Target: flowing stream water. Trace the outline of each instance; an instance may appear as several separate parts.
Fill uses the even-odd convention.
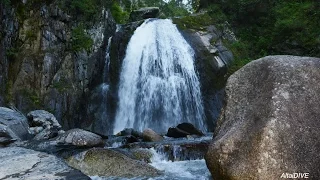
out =
[[[158,142],[157,144],[153,144],[151,148],[139,148],[144,149],[152,153],[150,165],[163,172],[160,176],[154,177],[140,177],[132,178],[110,177],[106,177],[92,176],[91,179],[94,180],[152,180],[208,180],[212,180],[210,173],[203,158],[203,153],[198,154],[198,153],[190,156],[190,152],[192,152],[192,149],[186,149],[184,145],[189,144],[190,146],[193,142],[194,145],[198,143],[211,141],[212,137],[212,133],[206,136],[194,139],[193,140],[184,138],[174,139],[167,139],[162,142]],[[113,146],[106,147],[113,149],[119,148]],[[150,144],[145,141],[146,145],[150,145]],[[168,149],[168,146],[173,147]],[[199,152],[202,150],[198,149]]]
[[[126,51],[126,55],[123,61],[118,95],[119,99],[119,103],[114,126],[114,133],[117,133],[125,128],[133,128],[141,131],[147,128],[151,128],[157,132],[166,132],[169,127],[178,125],[179,123],[186,122],[192,123],[198,128],[204,131],[206,130],[206,125],[204,121],[204,113],[201,96],[200,85],[195,69],[194,62],[194,51],[186,41],[171,20],[165,19],[147,19],[141,26],[137,28],[130,40]]]

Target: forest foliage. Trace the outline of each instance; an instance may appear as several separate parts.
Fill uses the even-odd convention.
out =
[[[223,13],[211,13],[215,17],[222,17],[230,23],[239,41],[232,44],[227,44],[234,54],[236,60],[234,64],[231,68],[231,73],[252,60],[268,55],[289,54],[289,55],[308,56],[320,57],[320,1],[316,0],[230,0],[200,0],[199,11],[209,11],[213,9],[217,9]]]

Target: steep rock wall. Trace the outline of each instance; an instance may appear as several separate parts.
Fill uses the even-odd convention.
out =
[[[41,108],[53,112],[64,128],[81,127],[90,124],[90,119],[79,109],[86,104],[86,97],[92,88],[102,81],[101,73],[102,75],[105,59],[105,51],[108,38],[113,35],[116,27],[113,19],[109,12],[103,9],[99,15],[98,19],[86,26],[85,31],[89,35],[93,42],[91,48],[87,50],[72,50],[72,43],[73,38],[72,31],[80,23],[73,17],[61,10],[55,1],[39,3],[35,6],[25,3],[19,2],[10,6],[1,3],[1,25],[2,29],[1,36],[0,56],[1,60],[0,66],[1,70],[0,79],[0,106],[13,105],[23,112],[27,112],[31,110]],[[23,17],[21,14],[22,8],[24,12]]]

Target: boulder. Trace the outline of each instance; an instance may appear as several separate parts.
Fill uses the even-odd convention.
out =
[[[192,135],[191,134],[180,129],[175,127],[170,127],[168,130],[167,134],[165,135],[169,137],[178,138],[187,137],[188,135]]]
[[[61,126],[57,120],[54,115],[44,110],[36,110],[28,113],[27,116],[29,123],[31,127],[43,127],[44,129],[47,128],[51,129],[52,128],[61,129]]]
[[[177,128],[183,131],[187,132],[191,135],[196,135],[201,136],[205,135],[198,129],[193,125],[190,123],[182,123],[178,125]]]
[[[159,14],[160,10],[158,7],[147,7],[143,8],[140,9],[136,10],[135,10],[131,12],[129,20],[132,22],[133,22],[145,19],[152,18],[157,18]]]
[[[104,144],[104,142],[102,138],[98,135],[91,132],[80,129],[72,129],[65,132],[65,133],[59,136],[58,136],[56,140],[58,144],[63,145],[71,145],[81,147],[90,147],[103,146]]]
[[[0,128],[1,130],[0,137],[8,137],[11,139],[22,140],[26,140],[30,138],[31,136],[29,133],[28,128],[29,128],[27,120],[25,116],[19,112],[13,110],[8,108],[2,107],[0,107],[0,123],[1,127]]]
[[[151,163],[151,159],[153,156],[153,155],[152,151],[148,149],[136,148],[137,149],[133,149],[129,151],[131,152],[134,159],[135,159],[149,163]]]
[[[196,128],[190,123],[181,123],[176,127],[172,128],[174,127],[169,128],[167,133],[166,136],[171,137],[178,138],[187,137],[193,135],[202,136],[204,135],[201,131]]]
[[[64,162],[58,158],[52,155],[23,148],[17,147],[9,147],[0,149],[0,179],[47,179],[84,180],[90,180],[90,178],[79,171],[74,169],[70,167]]]
[[[320,58],[289,56],[268,56],[252,62],[247,65],[232,75],[228,80],[226,88],[226,105],[217,126],[214,138],[205,157],[207,165],[214,179],[228,179],[232,180],[249,179],[278,179],[292,176],[292,173],[309,173],[309,179],[316,179],[320,177],[320,120],[320,88],[319,84],[320,80]]]
[[[118,152],[114,151],[110,149],[91,149],[81,153],[75,156],[70,157],[68,160],[68,164],[73,167],[79,169],[86,174],[91,176],[95,175],[107,177],[132,178],[135,177],[135,178],[140,177],[153,177],[161,174],[159,171],[146,163],[140,161],[134,160]]]
[[[117,136],[129,136],[131,135],[136,137],[137,138],[142,138],[142,133],[133,129],[134,128],[125,128],[125,129],[118,133],[117,132]]]
[[[0,124],[0,147],[5,146],[15,141],[16,139],[13,137],[11,136],[14,136],[14,132],[13,132],[4,125]]]
[[[44,110],[36,110],[28,113],[27,116],[30,127],[30,132],[35,135],[36,135],[34,139],[37,140],[44,140],[52,138],[57,136],[62,127],[61,126],[57,120],[54,115]]]
[[[149,129],[145,129],[142,134],[143,136],[143,140],[149,142],[153,142],[162,141],[163,139],[163,137],[158,134],[151,129],[147,128]]]

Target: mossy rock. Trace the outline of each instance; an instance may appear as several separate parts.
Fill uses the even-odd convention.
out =
[[[120,177],[124,178],[143,177],[154,177],[162,174],[156,169],[146,163],[132,159],[118,152],[108,149],[91,149],[81,153],[77,155],[71,157],[67,160],[69,165],[84,172],[87,175],[91,176],[95,175],[107,177]]]
[[[135,159],[149,163],[151,162],[151,157],[152,159],[153,155],[151,151],[147,149],[134,149],[130,151],[132,152],[132,154]]]

